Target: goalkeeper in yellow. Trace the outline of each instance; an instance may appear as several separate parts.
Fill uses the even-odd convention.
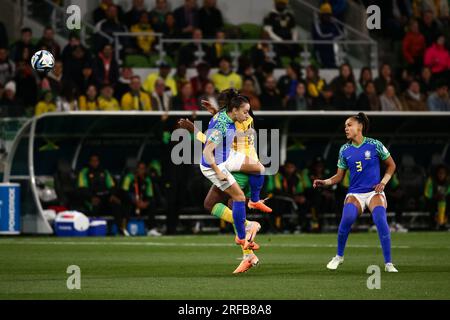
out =
[[[227,160],[227,168],[232,174],[243,191],[250,194],[250,198],[248,204],[249,208],[258,210],[268,213],[272,212],[271,208],[264,204],[264,200],[259,200],[260,192],[264,183],[264,168],[258,159],[258,156],[254,146],[253,131],[253,120],[251,116],[248,120],[243,123],[235,123],[237,133],[236,138],[233,144],[233,148]],[[231,209],[223,203],[228,203],[229,197],[217,187],[213,185],[205,198],[204,205],[205,209],[215,216],[229,223],[233,223],[233,218]],[[244,272],[260,263],[253,251],[260,247],[255,243],[253,250],[242,248],[243,252],[243,258],[240,264],[233,273],[239,273]],[[194,126],[192,122],[187,119],[180,119],[179,122],[180,127],[195,133],[195,138],[205,144],[206,136]],[[239,94],[235,89],[226,89],[219,96],[219,104],[223,107],[227,105],[231,99]],[[260,224],[255,221],[250,221],[246,220],[246,233],[253,234],[260,230]],[[219,111],[206,101],[202,101],[202,105],[210,112],[214,114]]]

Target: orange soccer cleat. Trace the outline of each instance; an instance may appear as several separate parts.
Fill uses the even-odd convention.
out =
[[[250,249],[251,250],[259,250],[260,246],[260,245],[253,241],[250,242],[245,239],[239,239],[236,235],[235,239],[235,243],[238,245],[242,246],[244,250]]]
[[[248,202],[248,208],[253,209],[259,210],[265,213],[271,213],[272,211],[272,209],[271,208],[264,204],[264,200],[261,200],[257,202],[254,202],[250,200]]]
[[[246,272],[247,271],[251,268],[258,265],[259,261],[259,260],[255,254],[250,254],[242,260],[238,267],[233,271],[233,274],[242,273]]]

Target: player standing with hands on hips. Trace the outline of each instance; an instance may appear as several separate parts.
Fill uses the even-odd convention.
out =
[[[340,183],[344,177],[346,169],[350,170],[350,185],[346,196],[341,220],[338,231],[338,238],[337,255],[328,263],[327,268],[335,271],[344,261],[344,250],[351,227],[359,215],[368,207],[372,215],[373,220],[377,228],[384,257],[386,272],[399,272],[392,263],[390,230],[387,221],[386,211],[387,205],[384,189],[394,173],[396,168],[395,163],[386,147],[378,140],[366,137],[369,127],[369,120],[364,113],[358,113],[358,115],[349,117],[345,123],[345,131],[346,137],[349,141],[340,148],[336,174],[331,178],[324,180],[314,180],[313,187],[329,186]],[[380,180],[380,161],[384,162],[386,169],[384,177]]]

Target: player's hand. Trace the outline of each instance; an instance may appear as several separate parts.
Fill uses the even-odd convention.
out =
[[[325,186],[325,181],[323,180],[317,179],[313,181],[313,188],[317,188],[320,187]]]
[[[180,119],[178,122],[179,127],[187,130],[192,133],[194,133],[194,125],[190,120],[186,118],[187,119]]]
[[[378,193],[382,193],[384,191],[385,185],[384,183],[380,183],[375,186],[374,187],[374,191]]]
[[[213,115],[215,115],[218,111],[218,110],[210,101],[206,100],[201,100],[201,106],[205,109],[210,113]]]
[[[223,172],[219,172],[218,174],[217,172],[217,178],[221,181],[227,181],[228,177],[227,179],[227,174],[226,176]]]

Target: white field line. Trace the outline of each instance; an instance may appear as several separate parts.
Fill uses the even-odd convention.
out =
[[[26,245],[74,245],[81,246],[79,245],[96,246],[142,246],[165,247],[236,247],[236,245],[232,243],[189,243],[159,242],[154,242],[122,241],[65,241],[51,240],[47,241],[41,240],[0,240],[0,245],[11,245],[15,244]],[[275,243],[264,243],[263,247],[286,248],[335,248],[336,244],[312,244],[290,243],[277,244]],[[345,247],[356,248],[379,248],[379,245],[364,245],[350,244]],[[392,249],[404,249],[419,248],[421,247],[401,246],[392,245]],[[450,249],[450,247],[422,247],[425,248],[435,248]]]

